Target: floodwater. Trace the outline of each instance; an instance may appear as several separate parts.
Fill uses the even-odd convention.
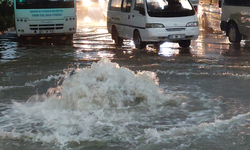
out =
[[[178,44],[168,43],[161,45],[160,49],[156,50],[150,46],[143,50],[137,50],[130,40],[124,41],[123,47],[115,47],[110,35],[104,26],[79,26],[77,32],[74,36],[73,44],[55,43],[49,40],[31,41],[24,43],[18,43],[15,39],[5,38],[0,40],[0,149],[23,150],[52,150],[61,149],[84,150],[210,150],[246,150],[250,148],[250,92],[250,55],[249,44],[245,40],[239,45],[231,45],[223,33],[218,32],[210,33],[201,32],[198,40],[192,42],[190,49],[179,49]]]

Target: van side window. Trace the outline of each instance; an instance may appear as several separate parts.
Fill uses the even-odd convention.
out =
[[[121,6],[122,0],[111,0],[109,8],[110,10],[119,11],[121,10]]]
[[[249,0],[225,0],[224,3],[224,5],[235,6],[250,6],[250,4]]]
[[[133,0],[123,0],[122,5],[121,11],[124,12],[130,12],[132,1]]]
[[[138,10],[139,12],[140,8],[144,8],[144,1],[142,0],[135,0],[135,6],[134,10]]]

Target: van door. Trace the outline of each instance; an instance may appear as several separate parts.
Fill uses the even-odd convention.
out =
[[[250,35],[250,18],[249,20],[250,16],[250,3],[249,1],[245,1],[241,3],[241,7],[239,7],[239,11],[240,17],[238,18],[239,22],[238,27],[241,33],[241,34],[245,35],[249,37]]]
[[[145,7],[145,3],[144,0],[135,0],[135,4],[134,2],[133,6],[131,10],[130,17],[130,32],[129,30],[130,37],[133,37],[133,33],[135,29],[138,29],[140,33],[141,37],[142,38],[143,38],[142,36],[144,32],[143,32],[145,29],[146,19],[146,15],[145,11],[146,11]]]
[[[121,25],[121,29],[120,36],[127,39],[130,38],[129,34],[128,34],[130,26],[130,20],[131,18],[130,13],[132,4],[132,0],[122,0],[121,8],[121,12],[120,16],[121,20],[120,21]]]

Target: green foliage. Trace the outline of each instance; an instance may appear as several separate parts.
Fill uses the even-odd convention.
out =
[[[9,0],[0,0],[0,32],[8,31],[7,30],[7,29],[14,26],[14,10],[13,3]]]

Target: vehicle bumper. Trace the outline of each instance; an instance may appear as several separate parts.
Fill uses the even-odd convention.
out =
[[[178,28],[171,28],[172,31],[169,31],[165,28],[150,28],[140,29],[140,33],[141,35],[142,41],[147,42],[164,42],[166,41],[177,42],[181,40],[194,40],[198,38],[199,34],[199,27],[180,27]],[[179,35],[179,37],[175,38],[172,37],[176,35]],[[179,31],[174,31],[176,30],[181,30]],[[168,29],[170,29],[169,27]]]

